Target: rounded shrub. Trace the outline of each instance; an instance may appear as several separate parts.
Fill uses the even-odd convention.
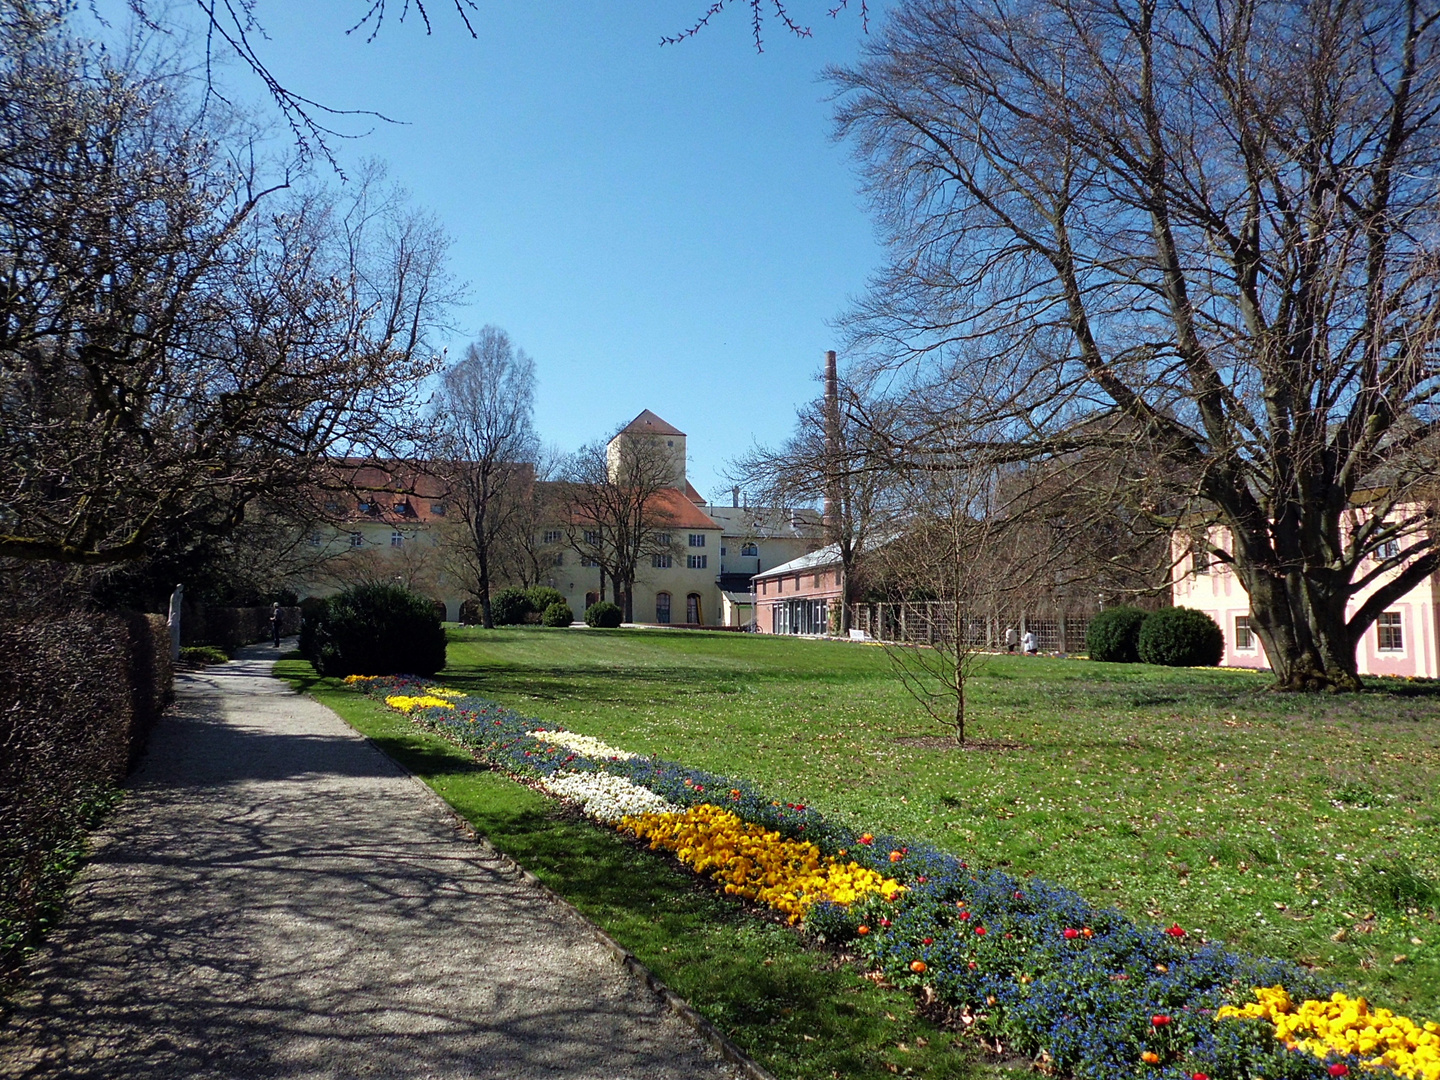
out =
[[[1223,656],[1224,644],[1222,629],[1205,613],[1189,608],[1175,607],[1158,610],[1147,616],[1141,628],[1138,641],[1139,659],[1146,663],[1169,666],[1217,666]]]
[[[530,601],[525,591],[515,587],[507,587],[493,594],[490,603],[494,624],[498,626],[519,624],[524,620],[525,616],[533,611]]]
[[[620,626],[623,618],[623,612],[615,603],[608,601],[601,601],[589,606],[585,611],[584,620],[587,625],[593,628],[616,628]]]
[[[323,611],[302,625],[302,651],[321,674],[332,677],[349,675],[432,674],[445,666],[445,633],[432,601],[398,586],[387,584],[368,584],[353,587],[329,599]]]
[[[557,603],[567,603],[565,596],[559,590],[549,586],[534,586],[527,590],[526,594],[531,611],[543,614],[548,608]]]
[[[544,609],[542,616],[542,624],[547,627],[557,628],[562,627],[568,627],[574,620],[573,612],[568,603],[562,600],[551,604]]]
[[[1096,661],[1133,663],[1139,661],[1138,644],[1140,629],[1149,613],[1129,605],[1103,609],[1092,618],[1087,629],[1085,643],[1089,658]]]

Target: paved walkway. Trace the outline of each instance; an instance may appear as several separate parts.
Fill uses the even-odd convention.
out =
[[[179,703],[160,724],[123,805],[100,833],[95,858],[77,881],[66,923],[53,935],[18,1010],[0,1033],[0,1077],[406,1078],[718,1078],[736,1075],[595,941],[586,924],[539,893],[459,834],[450,818],[409,778],[328,710],[269,677],[271,649],[257,646],[242,660],[179,679]]]

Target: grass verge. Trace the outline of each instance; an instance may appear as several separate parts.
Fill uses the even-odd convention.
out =
[[[763,1066],[780,1078],[876,1078],[903,1075],[949,1078],[1002,1075],[1002,1070],[977,1063],[966,1046],[915,1013],[913,1000],[905,993],[873,983],[822,952],[805,947],[793,931],[746,911],[670,861],[587,821],[560,815],[550,799],[476,764],[468,754],[337,681],[319,678],[304,661],[282,660],[275,673],[328,706],[430,786],[478,830],[625,947]]]

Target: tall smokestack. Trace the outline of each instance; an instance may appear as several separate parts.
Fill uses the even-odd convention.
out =
[[[827,538],[833,541],[837,538],[839,507],[838,480],[840,441],[839,399],[836,352],[829,349],[826,353],[824,403],[824,462],[825,480],[823,521]]]

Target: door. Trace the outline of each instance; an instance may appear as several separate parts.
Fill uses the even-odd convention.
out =
[[[700,594],[692,593],[687,595],[686,602],[686,623],[694,625],[702,624],[701,603]]]
[[[663,625],[670,624],[671,620],[671,596],[667,591],[656,594],[656,622]]]

